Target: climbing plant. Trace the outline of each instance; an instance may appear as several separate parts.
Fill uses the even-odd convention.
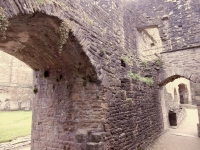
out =
[[[8,18],[7,19],[6,14],[3,8],[1,6],[0,8],[0,30],[2,33],[2,39],[6,39],[6,32],[9,25]]]
[[[63,53],[62,52],[63,47],[66,43],[67,39],[68,39],[70,30],[69,27],[70,24],[69,21],[63,21],[60,26],[59,31],[60,29],[60,39],[59,50],[59,54]]]

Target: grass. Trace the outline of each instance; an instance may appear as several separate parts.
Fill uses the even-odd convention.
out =
[[[24,136],[31,134],[31,128],[32,112],[30,111],[12,111],[8,112],[0,112],[0,143],[5,142],[11,141],[13,139],[17,137]]]
[[[145,83],[150,86],[152,86],[154,82],[152,78],[144,77],[143,78],[140,74],[140,72],[133,74],[131,70],[129,73],[129,75],[130,77],[135,80],[138,80]]]

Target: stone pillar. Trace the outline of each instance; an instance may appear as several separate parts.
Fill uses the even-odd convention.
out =
[[[96,83],[94,83],[84,80],[83,77],[79,77],[75,78],[73,74],[68,71],[64,71],[60,72],[58,71],[50,70],[44,73],[39,71],[35,73],[35,86],[33,92],[35,93],[35,97],[33,101],[33,112],[32,135],[32,150],[41,150],[45,149],[52,150],[79,150],[86,149],[86,146],[88,131],[102,131],[102,124],[101,122],[104,116],[101,106],[101,91]],[[81,131],[85,133],[86,137],[80,140],[76,135],[81,133]]]

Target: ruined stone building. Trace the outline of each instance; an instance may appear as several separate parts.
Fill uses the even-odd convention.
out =
[[[5,53],[5,52],[0,51],[0,111],[17,110],[30,110],[31,108],[31,104],[33,97],[33,89],[32,85],[33,81],[33,73],[32,69],[25,64],[14,57]]]
[[[181,103],[192,102],[194,97],[200,113],[199,95],[200,71],[199,67],[200,61],[200,0],[0,0],[0,21],[1,37],[0,46],[1,50],[16,57],[34,69],[34,83],[33,91],[35,95],[33,102],[32,145],[32,150],[93,150],[143,150],[160,136],[168,126],[168,112]],[[174,94],[170,100],[166,99],[167,91],[166,84],[179,78],[184,78],[190,80],[191,84],[185,82],[174,90]],[[172,100],[177,99],[178,92],[182,94],[179,98],[182,102],[173,101],[175,105],[171,105]],[[194,92],[185,92],[189,85]]]

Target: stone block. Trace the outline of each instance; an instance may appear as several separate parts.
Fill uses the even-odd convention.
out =
[[[95,143],[102,142],[103,141],[105,134],[105,132],[94,132],[96,133],[91,133],[91,140],[90,138],[91,142],[97,142]]]
[[[81,130],[79,129],[75,135],[76,139],[78,143],[82,143],[86,142],[87,136],[87,131],[85,130]]]
[[[103,150],[103,143],[98,143],[90,142],[86,144],[86,149],[89,150]]]

